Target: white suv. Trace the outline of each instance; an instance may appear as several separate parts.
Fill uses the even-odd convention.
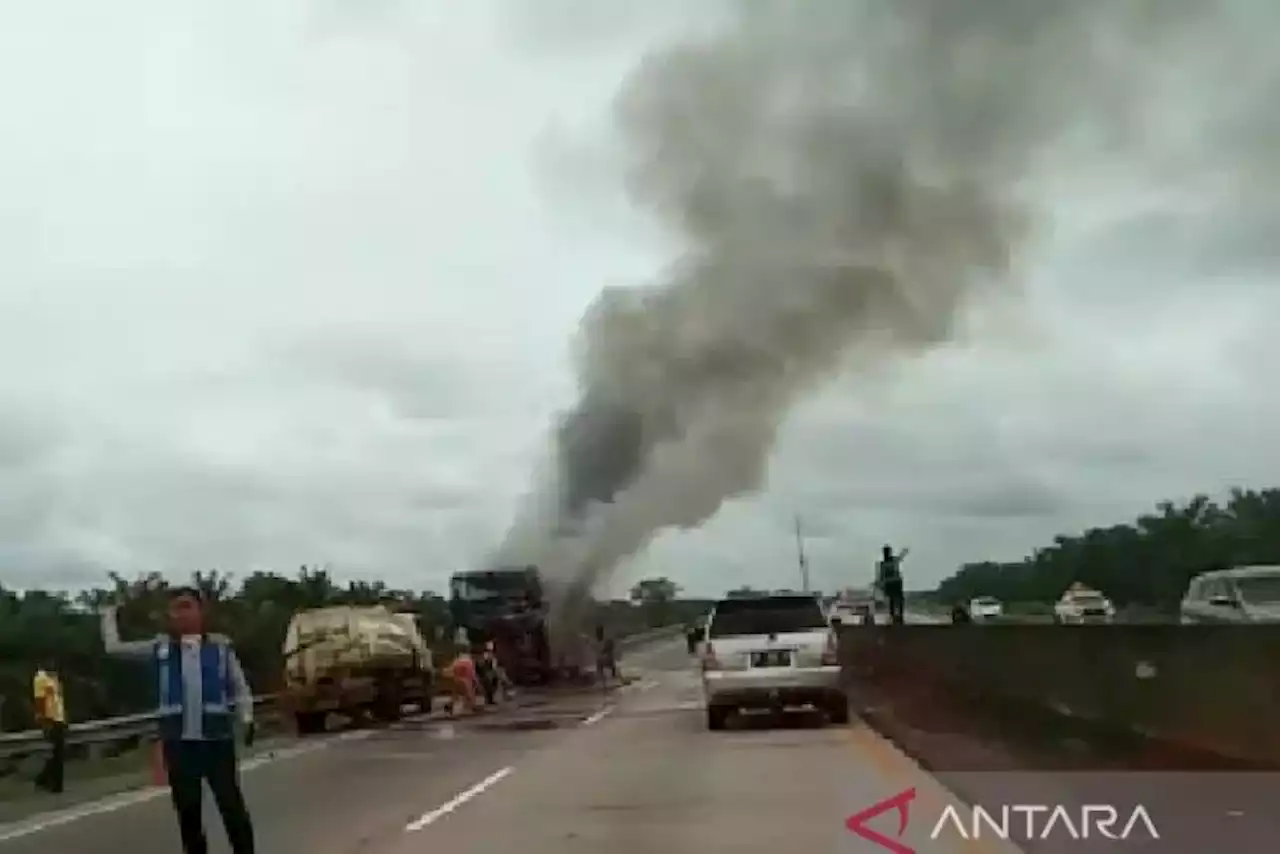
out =
[[[848,701],[841,687],[836,635],[817,597],[805,593],[720,600],[710,615],[702,655],[702,678],[706,700],[708,728],[715,730],[723,729],[730,715],[744,708],[788,709],[808,705],[825,712],[833,723],[847,723],[849,719]]]
[[[1181,623],[1186,624],[1219,624],[1280,623],[1280,566],[1265,566],[1249,566],[1203,573],[1193,578],[1181,604]]]

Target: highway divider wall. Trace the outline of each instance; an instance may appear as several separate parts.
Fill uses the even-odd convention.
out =
[[[1280,765],[1280,626],[1099,625],[1095,626],[1009,625],[911,625],[905,626],[848,626],[840,631],[840,654],[847,682],[855,693],[859,681],[884,682],[899,680],[1009,703],[1031,704],[1047,711],[1259,765]]]

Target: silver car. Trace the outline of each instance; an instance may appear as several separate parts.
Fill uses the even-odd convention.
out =
[[[710,615],[702,655],[702,679],[706,701],[708,727],[713,730],[723,729],[730,715],[743,709],[769,709],[777,711],[798,707],[812,707],[825,712],[832,723],[848,723],[849,715],[848,703],[841,685],[836,632],[829,622],[818,598],[806,593],[720,600]]]
[[[1180,607],[1182,624],[1240,624],[1280,622],[1280,566],[1267,565],[1240,567],[1203,573],[1192,579]]]

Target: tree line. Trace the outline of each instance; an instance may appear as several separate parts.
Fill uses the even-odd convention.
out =
[[[1235,488],[1222,503],[1200,494],[1185,502],[1161,501],[1154,510],[1129,523],[1091,528],[1077,535],[1056,535],[1053,542],[1014,562],[970,562],[938,586],[937,597],[945,601],[964,601],[979,595],[994,596],[1006,602],[1040,603],[1056,601],[1070,584],[1077,581],[1103,592],[1119,606],[1143,606],[1164,610],[1175,609],[1192,577],[1204,571],[1255,564],[1280,564],[1280,488],[1258,490]]]
[[[127,639],[151,637],[162,628],[172,581],[154,572],[131,579],[112,573],[106,586],[72,594],[35,591],[20,593],[0,588],[0,731],[31,727],[31,678],[39,662],[53,658],[62,676],[70,719],[80,721],[142,711],[152,703],[154,688],[148,667],[107,657],[101,644],[99,609],[110,603],[118,606],[121,635]],[[237,582],[231,575],[219,571],[196,572],[189,581],[209,601],[210,630],[230,635],[256,694],[277,691],[282,670],[281,649],[287,624],[296,611],[324,606],[389,604],[414,613],[429,644],[449,636],[448,602],[437,593],[394,588],[382,582],[354,581],[341,584],[324,569],[303,567],[294,576],[258,571]],[[619,633],[673,622],[682,603],[674,602],[676,588],[668,583],[646,586],[650,594],[631,602],[598,604],[597,618]]]

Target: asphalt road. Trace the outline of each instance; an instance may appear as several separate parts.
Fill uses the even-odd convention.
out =
[[[934,786],[917,766],[864,727],[824,727],[814,720],[744,722],[727,733],[707,732],[696,673],[681,640],[630,654],[623,667],[638,680],[620,692],[564,695],[464,723],[408,722],[393,730],[353,733],[303,744],[252,763],[243,774],[261,852],[307,852],[311,854],[404,854],[432,850],[519,851],[523,854],[570,854],[574,851],[649,854],[655,851],[877,851],[844,827],[847,816],[912,784]],[[99,850],[170,854],[178,849],[175,824],[165,791],[149,789],[0,827],[0,854],[71,854]],[[228,851],[211,804],[207,810],[213,852]],[[912,825],[905,838],[928,831]],[[893,833],[891,814],[883,823]]]
[[[413,720],[391,730],[357,732],[298,744],[250,762],[243,775],[262,854],[415,854],[426,851],[514,851],[523,854],[622,854],[803,851],[866,854],[888,850],[848,830],[848,817],[911,789],[910,820],[901,836],[892,806],[865,824],[918,854],[996,854],[1014,849],[994,839],[967,840],[946,826],[937,839],[931,835],[947,805],[970,817],[956,790],[991,805],[1057,802],[1072,810],[1110,801],[1147,803],[1163,838],[1156,845],[1133,843],[1143,851],[1272,851],[1279,827],[1272,781],[1262,776],[1202,777],[969,774],[941,773],[942,783],[867,726],[825,727],[812,720],[745,719],[726,733],[707,731],[696,671],[681,639],[629,654],[623,668],[638,679],[620,692],[565,693],[464,723]],[[175,823],[164,791],[151,789],[0,826],[0,854],[73,854],[101,850],[170,854],[178,850]],[[1026,848],[1035,854],[1095,848],[1064,836],[1059,832]],[[218,820],[210,805],[208,823],[214,854],[228,854]]]

